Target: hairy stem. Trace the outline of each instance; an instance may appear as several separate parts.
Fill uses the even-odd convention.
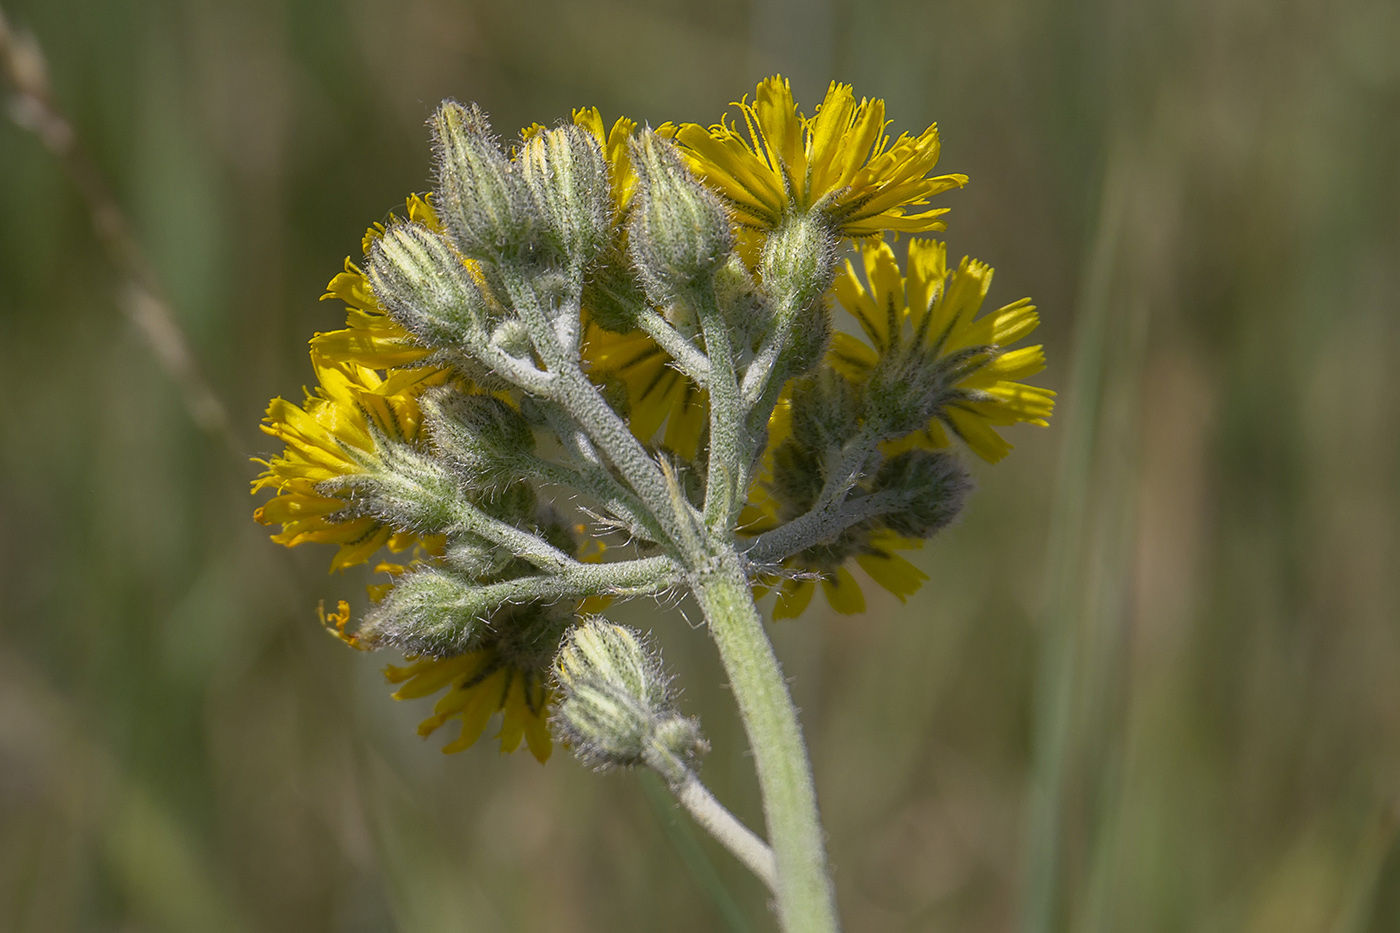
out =
[[[727,849],[774,893],[778,892],[778,878],[775,858],[772,849],[718,801],[696,776],[693,772],[687,771],[681,782],[670,786],[678,801],[698,824]]]
[[[707,524],[717,532],[729,533],[736,510],[738,490],[744,487],[740,467],[750,459],[747,440],[741,436],[744,423],[740,389],[735,369],[728,325],[716,304],[712,286],[696,296],[711,370],[710,388],[710,450],[704,510]]]
[[[572,558],[538,536],[492,516],[464,501],[457,500],[452,503],[456,527],[448,531],[464,530],[480,536],[511,551],[515,555],[528,561],[545,572],[556,573],[567,569],[576,563]]]
[[[529,330],[531,339],[555,381],[547,397],[563,406],[605,454],[632,488],[652,510],[655,517],[671,536],[677,531],[676,518],[666,513],[665,505],[669,498],[660,466],[645,450],[622,419],[606,402],[581,369],[576,349],[569,353],[562,344],[530,282],[517,270],[502,266],[500,271],[511,300]]]
[[[744,556],[754,564],[774,563],[814,545],[830,541],[847,529],[866,520],[899,511],[909,506],[911,496],[905,491],[884,491],[840,502],[834,502],[812,510],[773,530],[757,536],[744,551]]]
[[[640,308],[637,313],[637,324],[664,350],[673,358],[674,365],[701,388],[705,388],[709,379],[710,361],[695,345],[675,328],[660,314],[649,308]]]
[[[535,601],[550,603],[565,599],[576,599],[596,595],[631,597],[664,591],[680,582],[679,568],[670,558],[658,556],[608,563],[593,564],[577,562],[557,573],[522,576],[508,580],[480,585],[475,592],[482,603],[502,604]]]
[[[531,455],[519,457],[523,473],[534,477],[541,482],[580,492],[593,498],[609,513],[619,519],[631,534],[654,542],[664,540],[660,526],[645,506],[632,492],[621,485],[603,468],[589,462],[574,468]]]
[[[748,735],[763,799],[769,841],[775,858],[777,872],[776,901],[782,929],[789,933],[833,933],[838,929],[833,892],[827,873],[825,849],[808,757],[798,723],[796,711],[742,571],[738,554],[727,545],[715,558],[691,574],[691,585],[716,643]]]

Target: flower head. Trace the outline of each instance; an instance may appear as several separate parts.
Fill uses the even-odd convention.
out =
[[[494,713],[501,712],[501,728],[497,735],[502,753],[514,752],[523,738],[536,759],[543,763],[551,755],[552,743],[546,721],[551,697],[549,668],[561,635],[571,621],[569,614],[541,606],[506,607],[492,623],[494,636],[479,648],[451,658],[413,658],[405,666],[388,665],[385,670],[386,679],[399,686],[394,699],[418,699],[446,690],[433,707],[433,714],[419,724],[418,733],[426,737],[454,718],[460,722],[459,736],[441,749],[445,753],[460,752],[473,745],[480,737]]]
[[[290,547],[307,542],[331,543],[340,546],[332,562],[332,571],[363,562],[384,545],[399,552],[419,539],[413,532],[395,531],[371,516],[340,518],[348,503],[336,490],[336,480],[365,472],[367,463],[375,457],[377,437],[409,443],[417,441],[422,414],[416,398],[426,387],[446,381],[446,371],[429,369],[400,370],[386,377],[358,363],[330,361],[313,351],[310,357],[320,383],[299,407],[278,397],[270,403],[261,430],[287,444],[283,454],[262,462],[267,469],[253,481],[253,492],[270,487],[277,495],[255,511],[254,518],[262,524],[280,524],[283,528],[272,540]]]
[[[480,627],[484,634],[464,652],[442,657],[410,655],[404,665],[386,665],[384,672],[387,681],[400,687],[391,695],[398,700],[419,699],[447,690],[434,705],[432,715],[420,722],[417,732],[426,738],[455,718],[461,724],[457,738],[442,747],[444,755],[464,751],[478,742],[494,713],[501,713],[499,740],[502,753],[515,752],[523,738],[537,760],[544,764],[553,749],[547,721],[556,698],[549,671],[560,642],[578,617],[607,608],[610,599],[595,595],[573,606],[532,603],[502,606],[485,618]],[[443,560],[424,555],[408,565],[380,562],[375,571],[389,574],[390,582],[367,587],[371,601],[381,605],[408,572],[439,566]],[[322,624],[335,637],[357,650],[371,650],[377,646],[347,627],[351,619],[349,604],[340,600],[336,613],[321,612]],[[599,539],[576,540],[576,556],[583,562],[600,562],[605,549]],[[587,528],[577,524],[564,535],[578,539]]]
[[[316,334],[310,344],[318,354],[328,360],[358,364],[373,369],[386,369],[423,364],[432,351],[419,343],[399,324],[391,318],[375,297],[362,271],[347,256],[343,270],[331,280],[322,299],[340,299],[347,307],[347,325],[346,329]],[[437,232],[443,232],[443,227],[428,197],[412,195],[406,199],[407,215],[410,222],[420,223]],[[368,254],[375,240],[383,236],[387,224],[377,223],[367,229],[362,241],[363,253]],[[387,223],[393,223],[398,219],[391,214]]]
[[[772,230],[790,213],[821,212],[842,236],[860,238],[890,231],[913,233],[943,229],[937,218],[946,208],[926,208],[932,196],[967,183],[965,175],[930,176],[938,161],[940,146],[935,125],[916,136],[902,135],[892,143],[886,133],[884,100],[855,99],[850,86],[833,82],[814,116],[808,118],[797,109],[787,80],[776,75],[759,83],[752,104],[746,98],[738,103],[745,130],[726,120],[708,128],[686,123],[674,131],[694,171],[727,199],[741,225]]]
[[[673,694],[657,653],[638,632],[596,617],[583,619],[565,638],[554,663],[554,683],[561,697],[554,722],[577,758],[599,769],[650,763],[672,773],[673,778],[707,748],[695,720],[684,718],[676,712]]]
[[[636,188],[637,177],[631,163],[629,152],[629,142],[637,127],[637,122],[626,117],[619,117],[607,130],[600,113],[596,107],[574,109],[572,116],[574,124],[590,132],[602,147],[604,158],[608,162],[612,199],[615,211],[619,214],[626,209]]]
[[[849,260],[833,286],[840,303],[856,318],[869,343],[841,333],[834,337],[827,361],[842,374],[886,396],[891,405],[928,399],[933,411],[922,415],[908,437],[885,446],[888,454],[916,447],[947,447],[949,430],[983,459],[996,463],[1012,448],[995,429],[1022,422],[1046,427],[1054,406],[1054,391],[1019,382],[1045,368],[1042,346],[1005,349],[1033,331],[1039,319],[1029,299],[1022,299],[977,318],[991,282],[992,268],[966,257],[955,270],[947,267],[945,244],[917,238],[909,243],[908,277],[901,275],[891,247],[885,242],[859,245],[864,278]]]
[[[898,552],[921,549],[924,543],[921,539],[905,537],[874,523],[846,531],[832,542],[808,548],[784,560],[781,572],[768,576],[755,589],[755,599],[772,589],[776,594],[772,612],[774,620],[796,618],[808,608],[819,586],[830,608],[839,614],[850,615],[866,612],[866,599],[860,583],[850,569],[852,560],[873,581],[903,602],[920,588],[929,576]],[[756,502],[752,500],[742,519],[744,534],[759,534],[779,525],[774,513],[778,504],[771,495],[758,494]]]
[[[794,556],[786,562],[789,572],[793,574],[778,587],[773,613],[773,619],[796,618],[808,607],[819,583],[828,604],[837,613],[849,615],[863,613],[866,609],[865,597],[860,584],[846,564],[851,559],[873,580],[903,602],[921,587],[928,578],[925,573],[901,555],[897,551],[923,548],[922,540],[901,537],[886,530],[878,530],[858,540],[844,542],[842,547],[817,549]]]

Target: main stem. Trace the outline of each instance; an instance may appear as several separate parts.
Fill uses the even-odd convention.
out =
[[[776,900],[780,922],[785,933],[834,933],[839,930],[809,760],[794,706],[735,551],[727,544],[704,569],[692,574],[692,587],[717,645],[749,739],[763,799],[768,839],[777,862]]]

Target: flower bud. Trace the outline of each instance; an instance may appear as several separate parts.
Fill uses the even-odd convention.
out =
[[[623,251],[613,247],[604,254],[585,280],[581,301],[590,319],[605,330],[615,333],[624,334],[636,329],[638,312],[646,306],[647,297],[635,272]]]
[[[554,247],[571,265],[584,266],[591,262],[610,240],[612,209],[607,164],[594,135],[579,127],[570,125],[537,132],[525,141],[516,160],[520,176],[534,202],[537,214],[544,219],[546,231]]]
[[[861,388],[828,366],[793,382],[791,407],[793,438],[801,444],[823,453],[830,448],[839,448],[855,435],[858,429],[863,406]]]
[[[530,196],[496,142],[485,114],[474,104],[467,108],[453,101],[444,101],[431,119],[435,151],[440,213],[458,249],[469,258],[494,261],[517,255],[530,245],[535,221]]]
[[[822,361],[831,340],[832,326],[830,305],[826,299],[820,299],[808,305],[798,313],[789,346],[783,360],[786,374],[797,375],[810,371]]]
[[[372,516],[388,526],[421,534],[442,533],[454,520],[454,502],[459,494],[456,477],[439,460],[416,448],[381,436],[377,440],[374,458],[365,460],[365,471],[324,481],[318,488],[344,499],[347,503],[343,512],[346,517]]]
[[[737,252],[733,252],[714,276],[715,300],[734,337],[734,346],[756,349],[770,328],[772,320],[771,310],[744,261]]]
[[[972,346],[944,354],[940,343],[930,346],[916,345],[898,352],[885,353],[872,369],[866,382],[869,416],[885,437],[895,438],[920,430],[942,409],[959,402],[981,401],[980,393],[960,385],[967,378],[996,359],[999,350],[993,346]]]
[[[515,559],[514,554],[481,537],[465,533],[459,533],[450,540],[443,554],[443,559],[447,565],[474,580],[497,575]]]
[[[426,394],[422,400],[425,427],[435,446],[457,469],[470,488],[486,488],[516,477],[519,471],[514,468],[520,454],[532,451],[535,445],[534,433],[519,411],[494,396],[478,394],[467,395],[450,390],[440,390]]]
[[[555,680],[561,697],[553,720],[561,735],[582,761],[595,767],[626,766],[646,763],[663,771],[669,779],[706,749],[696,720],[680,716],[673,707],[668,684],[658,660],[635,631],[595,617],[582,622],[568,634],[554,661]]]
[[[419,224],[399,224],[389,228],[372,246],[366,272],[375,296],[396,320],[427,345],[442,348],[461,348],[474,330],[473,319],[484,315],[484,300],[463,258],[444,237]]]
[[[874,493],[897,492],[908,502],[907,507],[882,516],[883,525],[902,537],[921,539],[930,537],[953,521],[960,512],[973,485],[970,477],[953,454],[915,449],[897,455],[882,464],[873,480],[872,489]]]
[[[370,648],[396,647],[408,654],[432,657],[452,657],[471,649],[484,630],[486,620],[499,601],[484,597],[482,588],[456,574],[440,568],[426,567],[399,577],[382,602],[371,610],[357,637]]]
[[[830,286],[833,281],[838,240],[817,217],[797,213],[789,218],[766,239],[761,256],[760,267],[765,287],[776,304],[786,309],[789,314],[805,309],[817,302]]]
[[[648,129],[631,142],[633,161],[640,183],[631,221],[629,251],[645,289],[656,304],[664,304],[700,283],[708,281],[725,261],[734,244],[728,214],[719,199],[687,170],[671,143],[660,138]]]

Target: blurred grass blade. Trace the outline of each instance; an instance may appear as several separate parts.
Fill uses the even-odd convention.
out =
[[[1365,933],[1372,929],[1381,929],[1374,923],[1383,872],[1395,845],[1400,826],[1400,805],[1392,802],[1382,806],[1362,835],[1349,877],[1350,884],[1344,889],[1336,923],[1332,926],[1331,933]]]
[[[1125,146],[1119,141],[1110,146],[1104,176],[1097,227],[1081,280],[1084,284],[1075,318],[1077,324],[1066,403],[1058,414],[1063,430],[1059,479],[1048,539],[1046,602],[1042,623],[1035,697],[1035,722],[1024,896],[1021,925],[1023,933],[1050,933],[1059,926],[1060,847],[1063,824],[1063,806],[1077,670],[1080,598],[1086,551],[1086,519],[1091,489],[1090,481],[1104,377],[1110,294],[1121,231],[1128,182]]]
[[[674,799],[656,774],[645,770],[638,775],[647,799],[668,837],[698,885],[706,894],[730,933],[750,933],[751,928],[690,825],[679,817]]]
[[[34,133],[61,165],[81,195],[90,214],[93,228],[114,267],[125,279],[118,305],[140,334],[166,374],[179,386],[189,415],[200,428],[219,440],[241,465],[246,457],[232,430],[225,406],[208,382],[129,221],[95,162],[84,148],[74,127],[54,102],[47,66],[40,46],[32,36],[15,32],[0,8],[0,77],[14,89],[6,107],[15,124]]]

